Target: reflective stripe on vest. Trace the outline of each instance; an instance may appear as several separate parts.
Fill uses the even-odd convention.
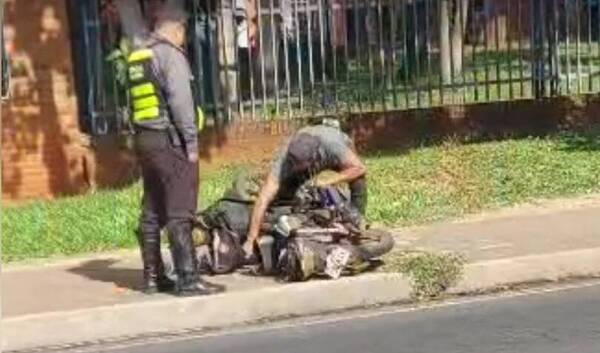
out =
[[[198,131],[202,131],[204,127],[205,119],[204,113],[200,106],[197,106],[197,117]]]
[[[154,95],[155,97],[155,89],[153,84],[151,83],[146,83],[132,87],[130,91],[132,96],[135,98],[138,98],[150,95]]]
[[[154,84],[146,74],[146,68],[143,66],[153,58],[153,52],[151,49],[143,49],[132,52],[128,58],[128,62],[130,66],[128,71],[130,82],[138,82],[140,83],[131,87],[130,92],[133,99],[132,103],[133,113],[133,121],[138,122],[160,118],[161,113],[160,108],[160,99],[157,93],[157,89]]]
[[[157,107],[146,108],[148,109],[139,110],[135,110],[133,115],[133,119],[136,121],[140,121],[154,119],[158,118],[160,115],[160,109]]]
[[[137,50],[131,53],[129,57],[128,56],[128,61],[129,63],[133,63],[149,59],[153,57],[153,53],[151,49],[140,49],[142,50]]]
[[[156,87],[156,83],[146,76],[147,69],[144,65],[148,63],[154,56],[152,49],[142,49],[134,51],[130,54],[127,61],[129,65],[128,72],[131,85],[130,92],[132,98],[133,122],[141,122],[160,118],[161,114],[161,100],[158,94],[158,87]],[[205,124],[205,117],[201,107],[197,106],[196,109],[198,130],[201,131]]]
[[[145,98],[135,99],[133,102],[133,106],[135,111],[142,110],[153,107],[159,107],[160,103],[158,97],[153,95]]]

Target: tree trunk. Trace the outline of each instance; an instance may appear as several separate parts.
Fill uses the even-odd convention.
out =
[[[140,4],[137,0],[116,0],[116,4],[121,22],[124,35],[130,40],[134,48],[140,47],[147,37],[149,33],[149,29],[141,11]]]
[[[439,5],[439,23],[440,59],[440,70],[443,83],[447,84],[451,82],[451,69],[450,46],[450,21],[449,14],[450,0],[440,0]]]

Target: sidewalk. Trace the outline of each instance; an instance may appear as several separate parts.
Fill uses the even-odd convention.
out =
[[[313,314],[318,312],[408,299],[407,281],[396,275],[373,274],[333,281],[313,281],[308,283],[281,285],[268,278],[255,278],[239,274],[209,278],[226,286],[227,293],[211,297],[178,299],[169,295],[146,296],[139,292],[141,281],[139,255],[135,252],[115,255],[102,255],[92,259],[77,260],[40,267],[9,267],[3,270],[2,282],[3,344],[6,349],[30,348],[37,345],[71,343],[83,340],[102,339],[175,329],[222,326],[283,315]],[[480,289],[493,283],[516,282],[569,275],[587,275],[600,273],[600,201],[565,205],[558,202],[543,206],[498,212],[464,221],[440,223],[413,230],[404,230],[397,238],[397,248],[461,252],[470,262],[462,288]],[[47,320],[62,320],[82,329],[79,338],[75,332],[63,336]],[[172,322],[179,315],[195,315],[199,317]],[[345,294],[334,301],[336,290]],[[156,315],[152,326],[148,315]],[[111,319],[122,327],[111,327]],[[35,332],[36,337],[26,337]]]

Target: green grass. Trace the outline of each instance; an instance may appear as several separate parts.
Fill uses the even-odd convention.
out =
[[[416,149],[403,156],[374,156],[368,159],[371,204],[367,213],[370,220],[383,223],[406,226],[462,215],[484,209],[512,205],[534,199],[585,194],[600,191],[600,148],[595,135],[574,135],[541,139],[531,139],[463,145],[458,145],[451,142],[435,147]]]
[[[446,292],[446,290],[455,285],[462,277],[464,269],[465,260],[462,256],[451,253],[444,253],[440,254],[424,252],[392,252],[385,257],[385,264],[382,270],[389,272],[397,272],[402,273],[409,278],[412,287],[411,296],[414,300],[423,301],[438,298]]]
[[[368,218],[374,222],[398,226],[421,224],[436,220],[445,219],[492,208],[513,205],[534,199],[570,196],[600,191],[600,144],[595,135],[572,135],[537,139],[527,139],[462,145],[451,141],[438,146],[417,148],[404,153],[392,151],[366,157],[369,170],[369,199]],[[139,213],[140,191],[139,185],[124,190],[100,192],[83,197],[66,198],[52,202],[36,202],[4,209],[2,223],[3,261],[11,261],[101,251],[136,246],[135,230]],[[201,188],[201,207],[205,207],[220,196],[230,184],[240,168],[229,168],[203,177]]]
[[[2,234],[3,260],[7,262],[27,259],[69,255],[110,250],[137,246],[136,231],[139,215],[139,207],[141,200],[141,185],[136,185],[123,190],[99,192],[85,196],[66,198],[54,201],[41,201],[4,209],[2,216]],[[237,172],[236,168],[229,168],[206,176],[202,181],[200,203],[199,207],[204,207],[219,198],[228,186]]]

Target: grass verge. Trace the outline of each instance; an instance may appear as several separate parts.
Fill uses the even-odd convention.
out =
[[[581,195],[600,191],[600,144],[594,135],[580,135],[572,134],[539,139],[526,139],[463,145],[450,141],[438,146],[419,148],[403,153],[393,151],[366,157],[369,173],[369,204],[367,216],[371,221],[388,225],[401,226],[421,224],[437,220],[456,217],[486,209],[508,206],[537,199]],[[120,191],[105,191],[81,197],[67,198],[51,202],[36,202],[5,209],[2,216],[3,235],[2,240],[4,262],[110,250],[135,246],[137,242],[135,235],[141,191],[138,185]],[[217,199],[229,185],[241,168],[230,168],[204,176],[201,187],[201,208]]]
[[[397,272],[402,273],[407,276],[410,280],[412,288],[411,295],[414,300],[421,301],[429,300],[437,298],[441,295],[449,288],[456,284],[462,277],[465,260],[462,256],[451,253],[438,254],[425,252],[410,253],[400,252],[396,252],[389,255],[385,258],[386,263],[383,270],[389,272]]]

